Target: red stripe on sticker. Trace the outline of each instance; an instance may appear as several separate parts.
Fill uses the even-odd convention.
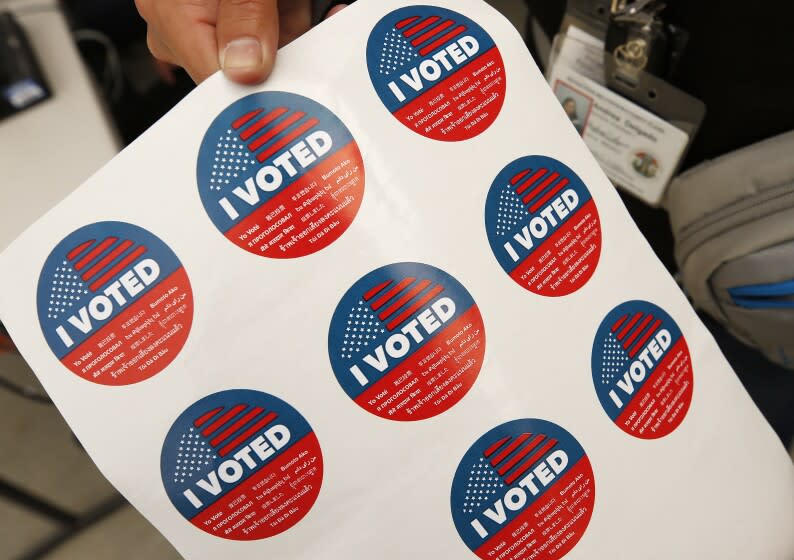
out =
[[[451,20],[448,20],[436,26],[421,35],[415,39],[410,42],[412,46],[416,47],[426,42],[454,24],[455,22]]]
[[[519,435],[515,440],[490,461],[490,464],[495,467],[504,460],[527,440],[532,434],[530,433],[524,433]]]
[[[563,178],[539,200],[534,204],[530,208],[530,212],[534,213],[538,210],[545,204],[561,190],[570,183],[567,178]]]
[[[110,246],[119,239],[115,237],[108,237],[76,263],[74,268],[79,271],[89,264]]]
[[[467,29],[465,25],[460,25],[451,31],[427,46],[422,48],[419,52],[422,57],[429,53],[433,51],[437,48],[446,43],[458,35],[462,33]]]
[[[634,340],[641,334],[650,321],[654,319],[653,315],[648,314],[645,318],[626,340],[623,341],[623,345],[624,349],[628,349],[631,345]]]
[[[426,288],[432,283],[428,280],[423,280],[406,292],[392,304],[378,315],[380,321],[384,321],[400,309],[400,308]]]
[[[257,158],[260,162],[264,162],[278,151],[301,135],[313,128],[320,122],[319,119],[312,118],[282,138],[265,151],[258,155]]]
[[[611,332],[615,333],[625,321],[628,317],[628,315],[624,315],[612,326],[611,331]]]
[[[538,180],[546,174],[548,170],[543,168],[536,172],[516,189],[516,194],[520,196],[524,192]]]
[[[107,266],[116,258],[132,246],[133,246],[133,242],[129,240],[125,240],[107,255],[85,272],[82,276],[83,281],[87,281],[95,276]]]
[[[270,123],[288,111],[288,109],[282,107],[276,109],[259,119],[250,126],[240,133],[240,138],[245,142],[255,135]]]
[[[258,108],[249,112],[232,122],[232,126],[234,129],[238,129],[243,126],[252,119],[264,110],[262,108]]]
[[[207,437],[211,435],[247,407],[248,406],[240,404],[234,406],[228,411],[213,422],[201,432],[204,437]]]
[[[221,443],[225,441],[241,428],[257,416],[258,416],[265,410],[260,407],[255,407],[234,423],[212,439],[210,443],[213,447],[217,447]]]
[[[439,16],[431,16],[403,32],[403,37],[409,38],[441,19]]]
[[[70,251],[67,255],[67,260],[71,261],[75,260],[80,254],[95,242],[95,238],[85,242],[76,247]]]
[[[429,301],[444,290],[443,286],[438,285],[424,296],[418,300],[397,317],[387,324],[387,329],[391,331],[404,321],[407,318],[423,306]]]
[[[255,152],[265,144],[271,140],[280,133],[305,116],[305,113],[300,112],[296,112],[278,123],[275,127],[271,128],[268,132],[254,140],[254,141],[247,146],[251,152]]]
[[[270,412],[263,418],[257,422],[227,445],[220,449],[219,454],[221,457],[225,457],[229,453],[235,449],[238,445],[252,436],[252,435],[277,418],[277,414]]]
[[[632,358],[636,355],[645,343],[656,331],[662,324],[662,320],[657,320],[653,325],[642,338],[636,344],[629,353],[629,356]]]
[[[372,311],[377,311],[387,303],[407,286],[416,280],[412,276],[404,279],[387,291],[387,292],[371,305]]]
[[[108,282],[119,272],[133,261],[148,251],[146,247],[140,246],[128,255],[89,286],[91,291],[95,291]]]
[[[637,312],[632,318],[629,323],[624,326],[617,336],[618,340],[622,340],[628,333],[631,329],[644,314],[641,312]]]
[[[223,410],[223,407],[218,407],[206,413],[194,421],[194,426],[199,428],[207,422],[221,411]]]
[[[531,169],[527,169],[527,170],[521,172],[515,175],[510,181],[511,185],[515,185],[525,176],[531,171]]]
[[[392,284],[393,280],[388,280],[376,286],[370,290],[365,293],[363,297],[365,301],[369,301],[371,299],[385,288]]]
[[[414,22],[419,19],[419,16],[413,16],[408,18],[407,18],[397,23],[395,27],[398,29],[401,29]]]
[[[549,451],[557,444],[557,440],[551,439],[535,454],[524,462],[519,468],[505,479],[505,484],[510,485],[523,475],[528,470]]]
[[[559,177],[559,173],[554,172],[541,182],[541,183],[522,199],[523,204],[528,204],[538,196],[540,195],[545,188],[553,182]]]
[[[505,436],[505,437],[495,443],[487,449],[486,449],[484,453],[484,457],[488,458],[506,443],[510,438],[509,436]]]
[[[545,439],[544,435],[539,434],[508,461],[499,468],[497,472],[500,476],[504,476],[509,471],[538,446]]]

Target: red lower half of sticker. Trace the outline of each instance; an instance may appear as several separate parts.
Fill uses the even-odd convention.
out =
[[[601,228],[599,216],[593,199],[586,203],[557,230],[539,246],[510,273],[511,278],[524,288],[539,295],[548,296],[564,296],[574,292],[580,288],[593,276],[599,260],[601,249]]]
[[[678,427],[684,419],[691,403],[693,391],[693,374],[691,357],[685,340],[682,336],[672,347],[640,389],[626,405],[624,410],[615,421],[622,430],[629,434],[642,439],[656,439],[666,436]]]
[[[476,381],[483,362],[486,342],[483,322],[478,307],[474,305],[415,352],[409,356],[398,366],[381,378],[355,400],[361,407],[375,415],[392,420],[407,421],[423,420],[437,415],[452,407],[462,399]]]
[[[506,79],[504,65],[501,55],[497,48],[493,47],[452,74],[420,96],[397,111],[395,115],[405,126],[424,136],[435,140],[448,141],[458,141],[473,138],[488,128],[498,116],[504,101],[506,89]]]
[[[311,509],[319,493],[323,476],[323,461],[318,439],[313,432],[296,442],[276,458],[239,483],[236,487],[192,519],[192,524],[204,531],[213,535],[233,540],[257,540],[273,536],[285,531],[297,524]]]
[[[474,551],[480,558],[487,560],[524,560],[535,558],[554,560],[562,557],[570,551],[581,538],[586,530],[593,512],[595,497],[595,482],[589,459],[585,456],[574,465],[539,498],[479,548]]]
[[[363,161],[359,149],[354,141],[339,150],[298,179],[288,187],[242,220],[225,234],[227,238],[240,247],[252,253],[273,258],[292,258],[304,256],[323,249],[341,236],[352,223],[362,203],[365,185]]]
[[[166,367],[175,359],[187,340],[192,324],[194,305],[190,283],[184,268],[180,268],[160,282],[61,360],[65,366],[80,377],[98,384],[118,386],[136,383],[154,376]]]

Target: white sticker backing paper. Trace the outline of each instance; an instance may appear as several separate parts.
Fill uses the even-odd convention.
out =
[[[215,75],[0,255],[0,317],[98,468],[187,558],[380,559],[487,558],[785,559],[794,556],[794,467],[682,294],[638,233],[613,189],[506,19],[478,0],[438,0],[431,6],[396,0],[361,0],[281,51],[273,76],[262,86],[241,88]]]

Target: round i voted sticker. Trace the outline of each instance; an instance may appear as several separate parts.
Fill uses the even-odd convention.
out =
[[[212,535],[233,540],[259,540],[287,531],[308,514],[316,500],[323,480],[323,459],[318,439],[306,419],[286,402],[263,392],[237,389],[220,392],[203,398],[186,409],[176,420],[166,436],[161,455],[161,476],[167,495],[180,514],[198,528]]]
[[[201,144],[197,167],[197,179],[201,200],[212,222],[234,244],[254,254],[274,258],[292,258],[304,256],[325,248],[341,236],[353,222],[362,202],[364,191],[364,165],[358,146],[346,126],[324,106],[308,98],[295,94],[271,91],[253,94],[234,102],[213,121]]]
[[[142,228],[124,222],[99,222],[81,228],[69,235],[54,248],[44,265],[38,282],[37,299],[38,316],[45,339],[57,358],[71,371],[86,380],[103,385],[128,385],[150,378],[163,370],[178,356],[190,332],[194,306],[192,290],[186,271],[173,251],[159,238]]]
[[[584,449],[572,435],[556,424],[539,419],[521,419],[505,423],[489,431],[475,442],[461,460],[453,479],[450,502],[454,524],[464,543],[479,557],[485,560],[496,558],[511,560],[534,558],[558,559],[566,555],[584,535],[593,512],[595,499],[595,483],[593,470]]]
[[[595,202],[582,180],[566,165],[551,157],[535,155],[517,159],[502,170],[493,183],[487,196],[485,210],[485,223],[488,240],[495,257],[505,272],[519,285],[529,291],[544,296],[563,296],[574,292],[586,284],[596,270],[601,250],[601,225]]]
[[[462,399],[477,379],[483,361],[485,349],[485,330],[480,312],[470,293],[453,277],[440,269],[420,263],[399,263],[382,267],[366,275],[354,284],[342,298],[332,318],[328,342],[329,354],[334,374],[347,395],[368,412],[383,418],[402,421],[422,420],[443,413]]]
[[[592,354],[592,374],[596,392],[603,408],[611,420],[627,434],[643,439],[656,439],[667,435],[677,428],[685,418],[692,399],[693,389],[693,372],[691,358],[685,338],[675,321],[660,307],[645,301],[628,301],[614,308],[602,322],[595,337]]]
[[[505,67],[500,53],[493,40],[481,26],[459,13],[441,7],[418,5],[398,9],[385,16],[374,28],[369,37],[367,48],[367,61],[370,78],[380,99],[399,122],[417,133],[434,140],[457,141],[470,139],[485,131],[496,119],[504,102],[506,87]]]

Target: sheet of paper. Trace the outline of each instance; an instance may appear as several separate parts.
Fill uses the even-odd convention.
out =
[[[748,397],[703,325],[635,228],[616,194],[505,18],[478,0],[438,0],[433,8],[394,0],[362,0],[281,51],[274,75],[262,86],[244,89],[215,75],[0,255],[0,318],[99,469],[188,558],[534,558],[753,559],[790,558],[794,550],[794,468],[779,441]]]

